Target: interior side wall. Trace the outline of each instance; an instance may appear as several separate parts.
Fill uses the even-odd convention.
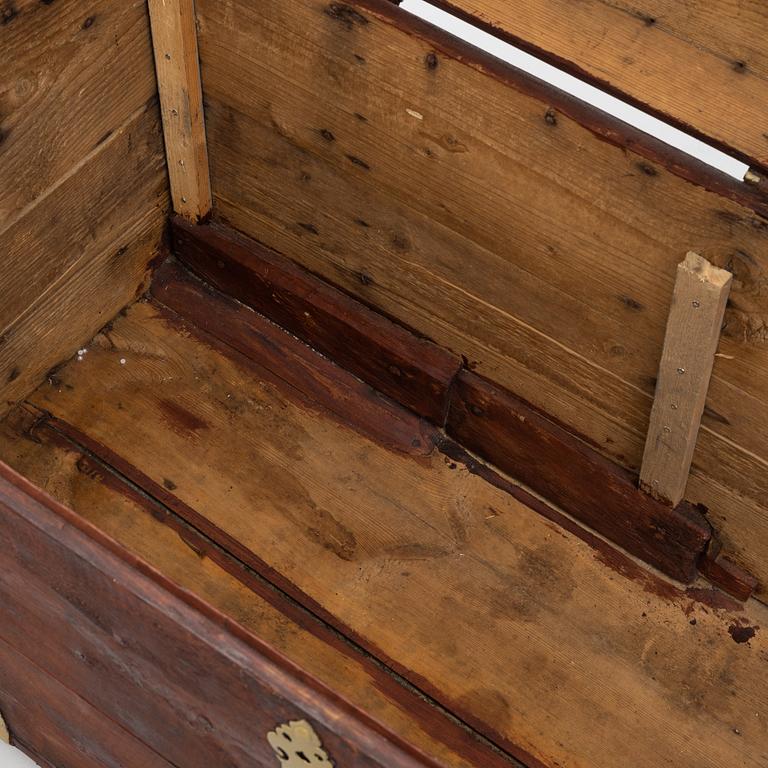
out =
[[[75,0],[0,2],[0,250],[0,413],[38,384],[48,370],[70,355],[141,290],[148,265],[158,249],[167,212],[167,185],[148,18],[145,0],[94,0],[86,4]]]
[[[596,443],[607,455],[636,470],[640,463],[676,266],[690,248],[735,273],[734,288],[687,497],[705,504],[730,553],[768,585],[768,351],[766,283],[768,223],[749,208],[682,179],[659,164],[598,137],[557,110],[450,54],[450,48],[403,27],[404,12],[373,0],[344,4],[315,0],[198,0],[202,74],[216,216],[298,261],[372,305],[467,358],[478,372],[514,391]]]

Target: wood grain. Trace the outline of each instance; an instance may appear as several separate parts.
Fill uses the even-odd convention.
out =
[[[414,746],[449,768],[472,768],[480,764],[492,768],[509,768],[515,761],[493,750],[476,733],[458,724],[425,696],[406,687],[396,675],[333,630],[172,512],[122,479],[114,471],[53,429],[46,420],[21,408],[11,413],[0,431],[0,455],[16,469],[83,516],[130,551],[138,555],[179,586],[198,596],[236,621],[246,632],[260,638],[306,671]]]
[[[641,4],[617,0],[590,0],[576,4],[563,0],[537,0],[522,2],[503,0],[436,0],[434,4],[458,13],[491,32],[605,87],[725,148],[749,162],[768,167],[768,145],[761,106],[768,98],[768,61],[762,33],[768,21],[768,12],[762,3],[743,3],[736,0],[703,0],[681,3],[671,0],[644,0]]]
[[[298,669],[258,639],[246,636],[228,617],[180,588],[2,465],[3,480],[0,484],[0,597],[0,637],[58,680],[176,765],[196,767],[224,764],[260,767],[274,762],[274,753],[265,739],[253,738],[294,717],[309,720],[333,758],[354,768],[435,766]]]
[[[110,140],[78,176],[54,192],[44,207],[33,209],[0,238],[10,266],[14,266],[3,282],[10,299],[3,304],[4,330],[0,339],[0,413],[34,388],[50,369],[67,358],[142,290],[150,262],[157,254],[162,240],[167,194],[156,108],[151,104]],[[118,193],[99,196],[121,173],[124,185]],[[128,154],[125,149],[133,144],[136,150]]]
[[[113,3],[98,0],[87,7],[73,0],[61,0],[55,4],[19,0],[4,7],[0,39],[0,57],[7,63],[0,76],[0,251],[3,255],[0,277],[4,297],[0,311],[0,413],[35,387],[49,369],[63,361],[137,294],[160,244],[167,197],[146,4],[142,2]]]
[[[732,280],[731,273],[715,267],[696,253],[690,252],[679,265],[666,331],[659,372],[640,474],[640,485],[653,496],[677,505],[684,496],[721,331],[726,303]]]
[[[465,357],[478,373],[518,395],[594,443],[603,452],[636,472],[640,467],[676,265],[690,248],[734,273],[734,285],[689,484],[689,500],[707,505],[733,558],[768,584],[768,446],[765,396],[768,380],[763,303],[768,227],[747,205],[711,191],[713,182],[685,183],[684,164],[646,155],[641,141],[617,127],[602,133],[559,95],[536,87],[507,69],[420,27],[401,11],[370,0],[349,5],[366,21],[342,20],[326,13],[327,3],[277,0],[254,6],[229,0],[224,13],[202,0],[200,45],[217,216],[439,344]],[[292,54],[299,44],[311,53],[302,58]]]
[[[42,2],[35,0],[16,0],[3,4],[3,20],[0,35],[0,59],[4,62],[0,75],[0,234],[34,203],[72,173],[103,142],[126,123],[156,92],[146,1],[132,0],[117,3],[106,0],[95,0],[85,5],[77,0]]]
[[[149,7],[155,63],[162,115],[168,171],[174,211],[195,222],[207,216],[211,208],[211,195],[201,89],[194,0],[149,0]]]
[[[7,714],[12,729],[14,745],[23,744],[26,749],[46,758],[55,768],[122,768],[126,766],[138,766],[142,768],[171,768],[171,764],[106,717],[92,706],[34,664],[21,652],[0,639],[0,705]]]
[[[257,361],[261,367],[260,376],[267,369],[273,381],[289,389],[304,402],[320,405],[338,419],[379,443],[399,452],[416,455],[428,455],[432,449],[434,428],[400,405],[383,396],[353,375],[292,337],[273,323],[228,297],[205,288],[202,283],[176,264],[164,264],[153,277],[151,293],[159,302],[173,311],[166,314],[166,319],[183,327],[185,333],[197,334],[205,343],[218,344],[227,353],[234,353],[234,359]]]
[[[752,600],[743,607],[716,591],[697,586],[684,591],[618,553],[608,558],[603,549],[556,525],[442,451],[417,457],[386,448],[298,400],[247,361],[238,361],[166,319],[153,304],[139,303],[91,345],[85,359],[62,368],[57,382],[37,390],[33,403],[79,432],[91,449],[131,465],[168,494],[163,500],[182,516],[192,509],[214,539],[222,533],[239,543],[238,557],[507,751],[520,750],[543,763],[598,768],[626,761],[640,768],[740,765],[757,767],[765,762],[766,724],[753,714],[766,706],[764,678],[765,607]]]
[[[173,223],[174,253],[207,282],[252,307],[365,381],[377,390],[441,426],[447,412],[449,383],[461,366],[461,359],[394,323],[283,257],[226,228],[215,226],[194,227],[178,219]]]

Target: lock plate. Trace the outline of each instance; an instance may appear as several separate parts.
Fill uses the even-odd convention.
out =
[[[309,723],[304,720],[297,720],[279,725],[267,734],[267,739],[280,762],[280,768],[333,768],[333,763],[323,748],[319,738]]]

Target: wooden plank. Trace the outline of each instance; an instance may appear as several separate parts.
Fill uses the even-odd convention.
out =
[[[113,244],[121,235],[116,229],[129,227],[152,211],[158,219],[162,216],[164,178],[162,141],[156,104],[151,101],[139,110],[88,157],[79,170],[65,179],[40,205],[31,208],[0,236],[0,247],[4,255],[0,279],[5,297],[0,310],[0,333],[6,333],[30,307],[83,262],[90,261],[99,250],[116,250],[126,243]]]
[[[195,222],[207,216],[211,208],[211,197],[197,41],[194,0],[148,0],[158,86],[160,98],[168,168],[174,211]]]
[[[312,679],[258,639],[246,636],[230,619],[172,583],[4,466],[0,486],[0,612],[0,638],[18,650],[23,648],[28,658],[175,764],[193,768],[227,763],[256,768],[274,763],[275,755],[265,736],[277,725],[295,719],[308,720],[335,761],[356,768],[383,766],[422,768],[434,765]]]
[[[138,303],[90,346],[85,359],[62,368],[56,386],[45,385],[32,398],[36,405],[71,426],[97,455],[117,457],[166,491],[168,504],[181,516],[192,508],[214,538],[221,532],[239,543],[238,557],[505,750],[531,756],[545,766],[559,763],[607,768],[622,760],[640,768],[658,768],[660,758],[679,768],[719,768],[723,765],[761,766],[767,760],[768,724],[753,714],[766,708],[766,607],[752,600],[742,607],[720,592],[698,586],[683,590],[594,539],[589,543],[483,479],[472,464],[439,452],[417,457],[381,446],[272,382],[268,373],[167,321],[151,303]]]
[[[686,503],[674,510],[641,492],[632,475],[603,457],[598,452],[522,401],[470,372],[463,371],[453,385],[447,432],[474,452],[487,459],[575,517],[672,577],[688,582],[696,578],[698,560],[710,539],[710,528],[701,513]]]
[[[0,412],[35,387],[49,369],[70,355],[137,292],[159,244],[166,197],[159,126],[146,4],[138,0],[117,4],[97,0],[86,9],[73,0],[53,4],[21,0],[11,5],[3,20],[0,48],[4,62],[0,94],[0,246],[3,257],[0,276],[4,299],[0,313]]]
[[[706,556],[699,564],[700,571],[704,576],[729,594],[741,600],[746,600],[752,595],[757,586],[757,582],[755,578],[746,572],[724,555],[719,554],[715,557]]]
[[[0,640],[0,704],[6,713],[12,728],[14,745],[20,743],[58,768],[121,768],[125,766],[136,766],[142,768],[171,768],[170,764],[147,746],[137,740],[85,701],[35,665],[22,653]]]
[[[36,0],[15,0],[2,6],[9,14],[3,18],[0,51],[3,67],[0,76],[0,232],[11,226],[34,203],[73,172],[99,145],[128,121],[156,92],[145,0],[129,0],[120,3],[98,0],[84,5],[76,0],[59,0],[55,3]]]
[[[151,103],[101,147],[85,166],[47,197],[45,206],[34,207],[0,237],[0,247],[10,269],[2,284],[8,298],[1,310],[3,332],[0,338],[0,413],[34,388],[51,368],[63,361],[141,291],[151,260],[156,256],[161,243],[167,195],[156,107]]]
[[[457,13],[481,27],[617,94],[719,145],[749,162],[768,168],[768,147],[760,105],[768,101],[768,59],[760,32],[768,23],[768,11],[762,3],[743,3],[736,0],[699,0],[683,3],[672,0],[643,0],[641,4],[619,0],[588,0],[575,5],[567,0],[538,0],[519,2],[504,0],[434,0],[434,4]]]
[[[768,349],[764,341],[764,282],[768,229],[755,201],[737,198],[713,177],[690,176],[690,164],[660,150],[651,157],[640,136],[582,112],[567,99],[414,22],[408,15],[370,0],[350,5],[365,19],[349,28],[318,2],[267,1],[257,6],[228,0],[229,11],[200,0],[201,45],[213,179],[218,215],[236,228],[283,253],[373,307],[467,359],[476,372],[508,389],[586,438],[629,469],[639,471],[678,256],[693,248],[716,265],[729,267],[736,277],[692,471],[689,500],[706,505],[733,557],[768,585],[768,408]],[[297,46],[312,54],[294,57]]]
[[[491,768],[510,768],[516,761],[492,748],[475,733],[460,724],[422,694],[404,686],[393,673],[329,627],[159,503],[128,484],[95,457],[62,436],[38,416],[18,408],[0,429],[0,455],[14,467],[52,494],[181,587],[193,593],[235,620],[247,632],[262,639],[303,669],[404,739],[449,768],[473,768],[479,764]]]
[[[732,274],[711,264],[696,253],[690,252],[678,266],[672,304],[668,320],[656,389],[640,474],[640,486],[654,496],[677,505],[684,496],[722,326],[726,303],[732,280]]]
[[[448,405],[448,391],[451,381],[461,366],[460,358],[394,323],[278,254],[226,228],[218,226],[194,227],[176,218],[173,225],[175,254],[207,282],[252,307],[306,342],[386,395],[439,425],[444,423]]]

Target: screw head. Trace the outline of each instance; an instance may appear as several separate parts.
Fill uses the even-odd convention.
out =
[[[677,369],[677,373],[680,374],[684,374],[685,372],[685,368],[681,367],[678,367]]]
[[[692,302],[692,306],[696,308],[700,307],[700,302],[697,300],[693,300]]]

